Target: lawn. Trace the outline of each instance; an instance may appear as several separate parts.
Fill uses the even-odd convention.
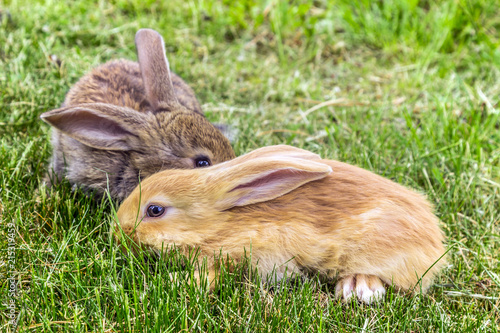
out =
[[[102,1],[6,0],[0,3],[0,283],[0,332],[14,332],[10,313],[14,314],[18,332],[127,332],[230,331],[343,332],[500,332],[500,58],[500,4],[499,0],[383,1],[311,0],[173,1],[131,0]],[[41,113],[59,107],[72,84],[96,65],[115,58],[135,59],[134,33],[145,26],[158,30],[164,37],[171,67],[194,89],[209,120],[230,125],[238,132],[233,144],[237,156],[265,145],[285,143],[362,167],[426,194],[433,204],[447,239],[448,263],[427,294],[412,296],[389,291],[383,303],[369,306],[338,301],[332,293],[334,283],[319,283],[318,278],[275,285],[264,284],[242,267],[233,272],[225,272],[223,281],[212,294],[187,282],[194,265],[174,256],[160,260],[147,255],[132,257],[121,251],[110,233],[115,206],[110,200],[89,198],[66,183],[48,190],[42,182],[51,150],[49,127],[38,118]],[[185,279],[174,285],[168,281],[168,272],[179,271],[184,266]]]

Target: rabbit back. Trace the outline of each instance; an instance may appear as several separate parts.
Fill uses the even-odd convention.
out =
[[[141,112],[154,111],[146,97],[145,89],[139,63],[129,60],[121,59],[119,60],[113,60],[95,68],[89,73],[82,77],[70,90],[67,94],[63,106],[68,106],[89,103],[107,103],[119,106],[127,107]],[[201,107],[193,91],[179,76],[174,73],[170,72],[172,82],[175,95],[179,103],[189,111],[203,114]]]
[[[288,254],[281,256],[293,258],[292,265],[298,271],[318,272],[328,276],[344,277],[358,274],[378,276],[384,283],[406,290],[416,285],[421,277],[422,289],[426,290],[445,261],[437,261],[445,252],[443,244],[443,234],[439,227],[439,220],[433,213],[433,206],[420,194],[366,170],[337,161],[321,160],[334,170],[325,178],[307,183],[285,195],[258,204],[231,208],[227,213],[231,215],[227,220],[239,222],[232,228],[240,228],[241,233],[218,230],[214,231],[217,235],[206,243],[219,242],[230,244],[237,240],[222,241],[224,236],[249,234],[243,230],[252,230],[257,237],[251,239],[252,254],[253,258],[273,258],[273,254]],[[261,260],[264,266],[272,267],[265,260]]]

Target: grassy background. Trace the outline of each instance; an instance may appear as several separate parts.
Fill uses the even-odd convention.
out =
[[[8,290],[7,223],[15,222],[17,298],[18,331],[246,331],[469,332],[500,331],[500,115],[498,100],[500,89],[499,1],[484,0],[400,1],[308,1],[252,0],[234,1],[184,1],[118,0],[109,2],[5,0],[0,4],[0,217],[1,279],[0,332],[13,331],[7,319]],[[434,202],[450,247],[449,265],[426,296],[402,297],[390,291],[384,304],[373,306],[339,303],[331,294],[332,284],[319,285],[313,280],[263,288],[257,279],[238,278],[242,271],[229,275],[213,295],[182,282],[174,286],[166,282],[167,271],[175,270],[175,263],[123,256],[109,234],[112,207],[107,201],[96,202],[66,184],[48,191],[41,182],[50,153],[49,128],[37,118],[43,112],[59,106],[70,86],[90,69],[110,59],[122,58],[135,59],[134,34],[141,27],[153,27],[163,34],[171,67],[193,87],[210,121],[228,123],[240,131],[233,147],[238,155],[262,146],[284,142],[368,169],[423,192]]]

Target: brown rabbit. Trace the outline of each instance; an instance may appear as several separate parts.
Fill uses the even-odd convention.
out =
[[[43,113],[40,118],[54,127],[52,142],[54,151],[50,165],[49,182],[55,182],[65,177],[73,184],[102,193],[108,187],[113,198],[123,200],[137,185],[139,181],[162,169],[202,167],[232,159],[235,155],[227,138],[204,117],[199,104],[191,88],[178,76],[170,72],[162,37],[155,30],[142,29],[137,32],[135,40],[139,63],[126,60],[111,61],[96,68],[77,82],[68,93],[62,108]]]
[[[182,251],[197,250],[208,259],[208,280],[213,281],[217,259],[214,255],[221,250],[238,262],[251,248],[251,259],[263,277],[273,272],[279,279],[285,271],[295,273],[315,272],[330,277],[337,277],[336,294],[347,300],[355,294],[359,300],[368,303],[385,295],[385,286],[393,284],[396,288],[404,290],[416,289],[425,291],[444,262],[440,258],[445,252],[438,218],[432,212],[432,207],[421,195],[391,181],[360,168],[336,161],[320,159],[317,155],[290,146],[274,146],[262,148],[227,162],[202,170],[171,170],[153,175],[141,183],[123,203],[118,211],[119,226],[135,242],[141,246],[159,251],[174,245]]]

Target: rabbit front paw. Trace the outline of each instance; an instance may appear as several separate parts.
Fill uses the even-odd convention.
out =
[[[386,292],[383,282],[377,277],[372,275],[356,274],[355,275],[351,275],[341,278],[337,283],[335,287],[335,293],[336,297],[343,297],[343,301],[348,301],[351,297],[355,296],[362,302],[368,304],[382,299]]]

